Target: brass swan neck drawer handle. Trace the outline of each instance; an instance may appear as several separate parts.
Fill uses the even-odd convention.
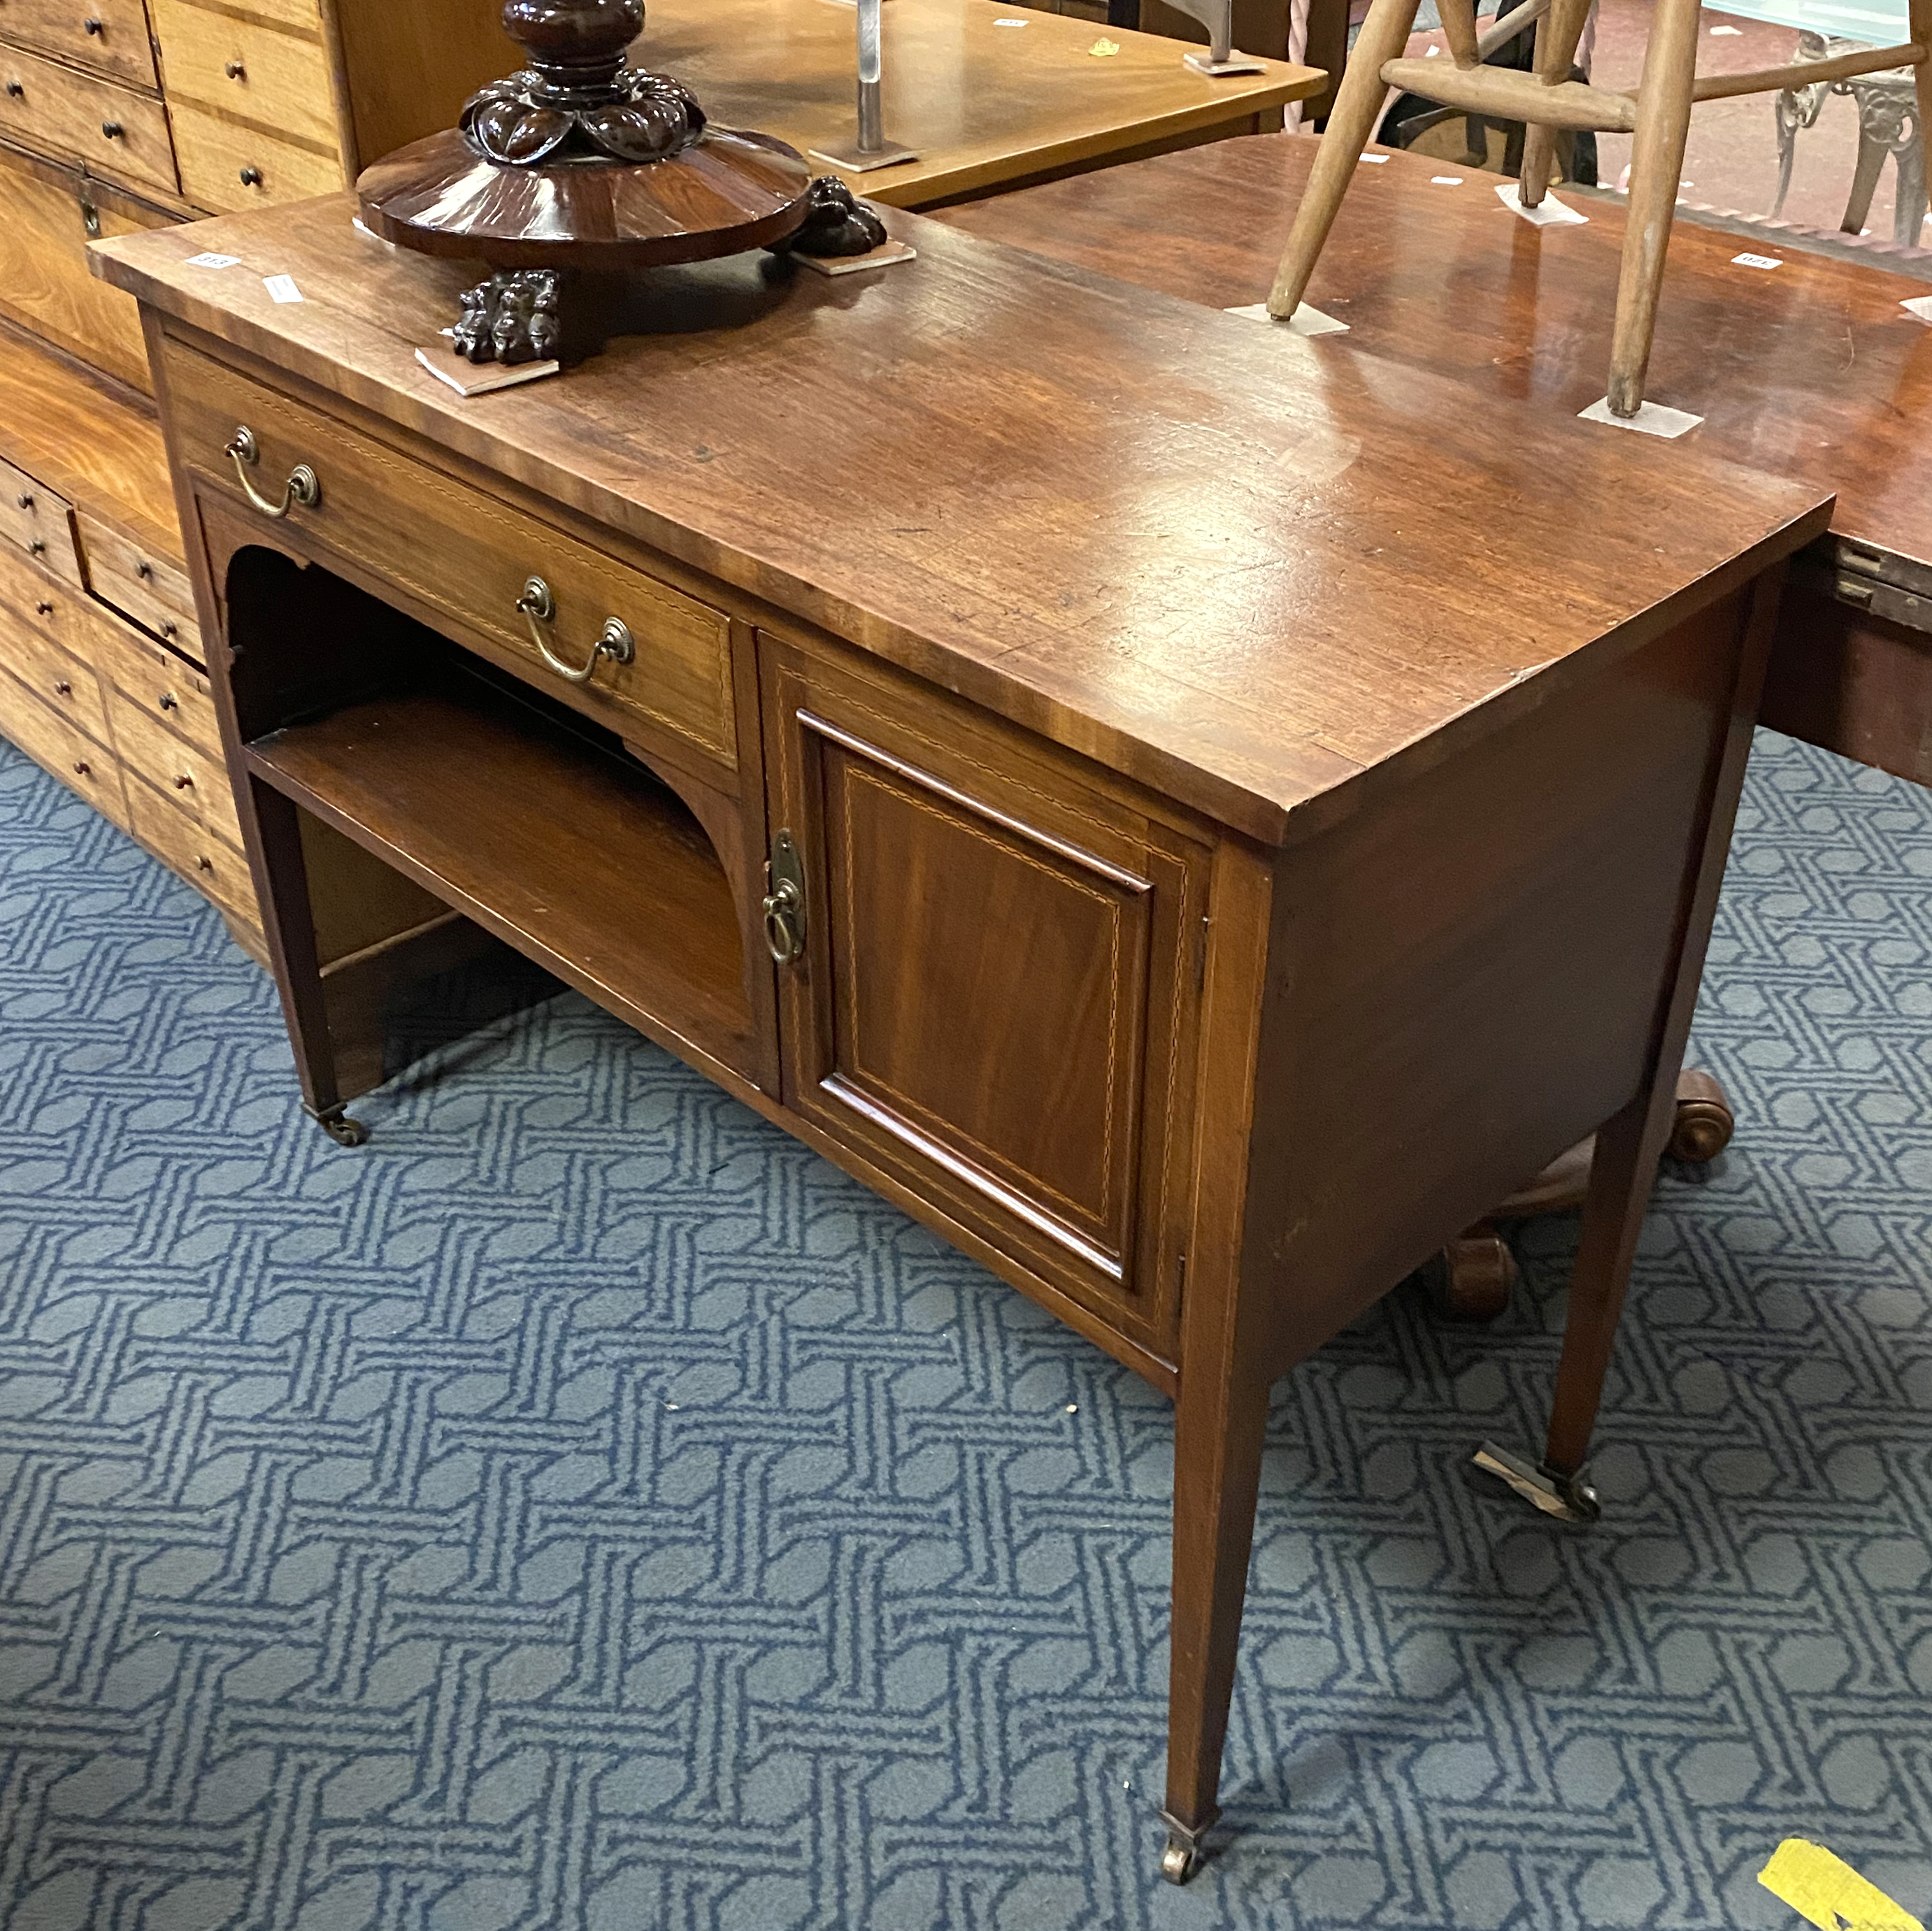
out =
[[[306,463],[297,466],[290,474],[279,504],[258,493],[248,472],[259,462],[260,452],[254,431],[244,425],[238,427],[224,452],[233,460],[238,478],[250,503],[265,516],[278,519],[286,516],[295,505],[314,508],[321,500],[321,487],[315,471]]]
[[[635,661],[635,646],[632,634],[621,619],[608,619],[586,661],[580,668],[571,666],[551,650],[543,628],[554,622],[556,606],[554,594],[544,579],[534,575],[527,579],[514,607],[526,617],[531,637],[545,664],[566,682],[580,685],[589,683],[601,658],[608,658],[614,663],[628,664]]]

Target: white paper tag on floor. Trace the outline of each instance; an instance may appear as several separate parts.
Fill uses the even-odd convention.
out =
[[[1272,316],[1264,302],[1226,309],[1224,312],[1246,319],[1257,319],[1286,326],[1294,333],[1307,337],[1348,331],[1350,325],[1318,311],[1305,303],[1299,304],[1292,316],[1286,319]]]
[[[1932,295],[1904,299],[1900,304],[1901,308],[1922,320],[1932,324]]]
[[[1580,412],[1580,418],[1666,439],[1678,437],[1706,420],[1702,416],[1646,401],[1634,416],[1622,417],[1611,412],[1607,396]]]
[[[284,274],[263,278],[265,287],[274,301],[279,304],[300,303],[304,299],[292,277]]]
[[[1546,191],[1542,201],[1534,207],[1526,207],[1521,203],[1520,184],[1514,182],[1497,187],[1496,192],[1504,206],[1533,225],[1587,225],[1588,217],[1562,203]]]

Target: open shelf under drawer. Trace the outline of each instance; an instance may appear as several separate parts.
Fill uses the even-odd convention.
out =
[[[683,802],[645,768],[473,676],[452,670],[435,688],[389,691],[258,739],[246,752],[253,772],[622,1017],[667,1044],[691,1045],[749,1079],[754,1078],[754,1033],[738,918],[729,883],[711,844]]]

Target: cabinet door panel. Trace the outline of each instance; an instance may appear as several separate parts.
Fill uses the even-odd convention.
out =
[[[788,1100],[802,1114],[902,1176],[1024,1265],[1143,1343],[1163,1345],[1172,1315],[1192,1106],[1195,941],[1205,907],[1202,850],[1101,790],[1074,763],[934,692],[812,660],[761,639],[776,746],[775,820],[798,841],[807,878],[805,958],[786,971]]]

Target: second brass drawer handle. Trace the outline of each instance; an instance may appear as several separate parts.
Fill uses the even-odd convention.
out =
[[[296,505],[312,508],[320,505],[322,488],[315,471],[307,463],[298,465],[290,473],[279,504],[258,493],[248,472],[260,460],[259,445],[252,430],[245,425],[239,426],[224,452],[233,460],[237,476],[250,503],[266,517],[284,518]]]
[[[627,625],[616,616],[608,619],[584,666],[574,668],[554,652],[544,634],[544,627],[554,622],[556,612],[555,595],[544,579],[534,575],[527,579],[514,607],[526,617],[531,637],[544,663],[558,676],[574,685],[588,683],[602,658],[626,665],[635,661],[634,640]]]

